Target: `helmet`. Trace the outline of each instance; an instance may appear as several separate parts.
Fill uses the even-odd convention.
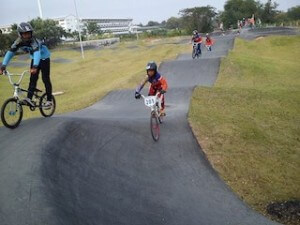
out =
[[[157,71],[157,64],[153,61],[152,61],[148,63],[146,67],[146,70],[153,70]]]
[[[17,26],[17,30],[20,37],[22,37],[21,34],[27,32],[31,32],[31,33],[33,32],[33,28],[32,27],[29,23],[23,22],[21,23]]]
[[[194,35],[198,34],[198,32],[199,31],[195,30],[193,32]]]
[[[209,33],[206,33],[206,36],[209,36]]]

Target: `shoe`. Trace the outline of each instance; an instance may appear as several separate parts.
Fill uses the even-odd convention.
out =
[[[45,103],[43,103],[43,108],[46,110],[52,109],[51,108],[53,104],[52,101],[48,101]]]
[[[35,107],[33,106],[35,106],[31,99],[30,98],[26,98],[22,100],[21,103],[22,104],[29,106]]]
[[[161,110],[160,112],[160,116],[166,116],[165,110]]]

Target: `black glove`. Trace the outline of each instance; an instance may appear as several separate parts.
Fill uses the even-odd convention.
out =
[[[165,94],[167,92],[165,90],[161,90],[160,92],[161,94]]]
[[[135,97],[136,99],[140,99],[141,98],[141,94],[139,92],[135,92]]]
[[[6,69],[6,68],[7,67],[2,65],[0,69],[0,75],[4,73],[5,73]]]

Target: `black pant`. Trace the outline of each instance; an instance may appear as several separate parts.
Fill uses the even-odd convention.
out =
[[[28,98],[32,99],[34,91],[35,91],[37,83],[39,76],[40,70],[42,74],[42,79],[46,89],[47,99],[49,101],[53,100],[52,99],[52,85],[50,79],[50,59],[48,58],[44,60],[40,60],[40,64],[39,64],[37,73],[35,74],[31,74],[30,79],[30,81],[28,91]],[[31,62],[31,69],[33,66],[33,59]]]

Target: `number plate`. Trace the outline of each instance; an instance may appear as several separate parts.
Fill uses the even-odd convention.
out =
[[[145,105],[149,107],[151,107],[155,105],[156,101],[156,97],[150,96],[148,98],[147,96],[144,100]]]

